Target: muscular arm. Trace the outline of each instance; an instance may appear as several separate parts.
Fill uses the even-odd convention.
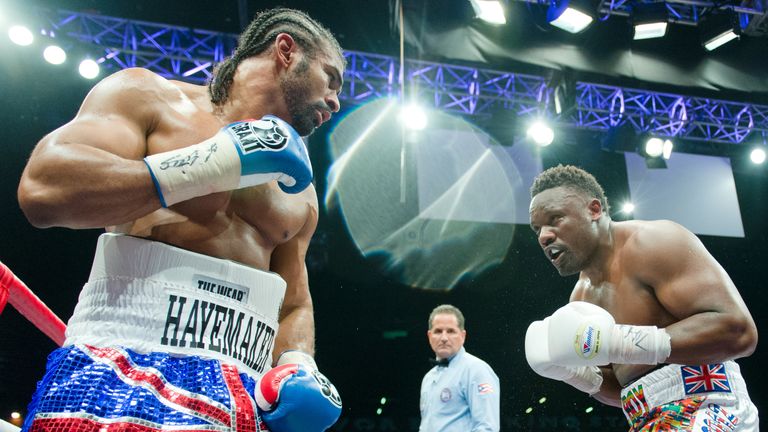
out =
[[[592,395],[592,397],[604,404],[621,408],[621,399],[620,395],[622,387],[616,378],[611,367],[599,367],[603,378],[603,381],[599,392]]]
[[[23,173],[18,190],[19,204],[31,223],[39,227],[61,226],[73,228],[103,227],[118,224],[138,218],[160,207],[150,175],[142,159],[148,150],[146,138],[154,123],[156,102],[152,90],[159,86],[160,78],[144,70],[132,69],[119,72],[103,80],[92,89],[74,119],[46,136],[36,146]]]
[[[317,209],[315,205],[309,209],[310,214],[306,223],[299,234],[290,241],[277,247],[271,257],[271,270],[281,275],[287,283],[286,293],[279,319],[279,330],[276,338],[274,352],[275,363],[279,355],[286,350],[299,350],[314,356],[314,344],[315,340],[313,308],[312,298],[310,294],[305,259],[310,240],[316,228],[317,222]],[[304,193],[315,194],[314,188],[310,187]]]
[[[750,355],[754,351],[757,341],[757,332],[755,324],[746,306],[729,276],[717,261],[711,255],[697,237],[682,227],[672,222],[660,221],[648,225],[629,240],[625,262],[630,262],[631,270],[644,285],[652,287],[659,302],[677,321],[665,326],[671,340],[671,353],[666,362],[684,364],[698,364],[718,362]],[[658,323],[663,328],[665,323]]]

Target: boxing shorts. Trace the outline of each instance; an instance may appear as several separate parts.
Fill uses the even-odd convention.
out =
[[[118,234],[103,234],[99,239],[92,269],[67,328],[65,345],[49,356],[45,375],[38,385],[23,426],[23,431],[155,431],[160,430],[261,431],[252,395],[256,380],[271,367],[272,351],[286,284],[277,274],[261,271],[230,261],[209,257],[161,243]]]
[[[731,360],[722,363],[692,366],[671,364],[651,372],[622,389],[621,395],[622,409],[631,426],[630,432],[651,431],[740,432],[759,431],[758,413],[748,394],[745,382],[741,374],[738,364]]]

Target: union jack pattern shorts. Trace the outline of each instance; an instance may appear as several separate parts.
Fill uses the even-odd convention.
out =
[[[34,395],[22,430],[38,432],[103,432],[118,431],[145,432],[169,430],[178,431],[225,431],[254,432],[267,430],[259,422],[253,397],[255,381],[251,376],[239,372],[237,368],[220,361],[193,356],[182,356],[156,352],[143,354],[117,347],[96,347],[88,345],[74,345],[56,349],[49,357],[45,374]]]
[[[649,373],[623,389],[621,394],[623,410],[631,426],[630,432],[756,432],[760,429],[757,409],[751,401],[738,364],[732,361],[721,363],[702,365],[668,365]]]

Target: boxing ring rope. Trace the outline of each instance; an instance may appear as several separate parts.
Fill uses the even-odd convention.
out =
[[[4,263],[0,262],[0,313],[1,315],[7,301],[29,321],[60,346],[64,344],[66,326],[59,317],[52,312]]]
[[[17,432],[21,429],[12,424],[4,421],[5,420],[0,419],[0,432]]]
[[[54,314],[4,263],[0,262],[0,314],[2,314],[5,306],[8,302],[29,321],[60,346],[64,344],[66,326],[59,317]],[[20,429],[12,424],[0,419],[0,432],[18,432]]]

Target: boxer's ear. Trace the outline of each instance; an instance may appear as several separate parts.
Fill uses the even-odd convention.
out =
[[[275,40],[275,54],[279,63],[286,68],[294,61],[294,57],[298,48],[296,43],[292,36],[286,33],[279,33]]]
[[[602,215],[603,211],[602,202],[598,199],[593,199],[589,201],[587,208],[590,214],[592,220],[595,221],[599,219]]]

